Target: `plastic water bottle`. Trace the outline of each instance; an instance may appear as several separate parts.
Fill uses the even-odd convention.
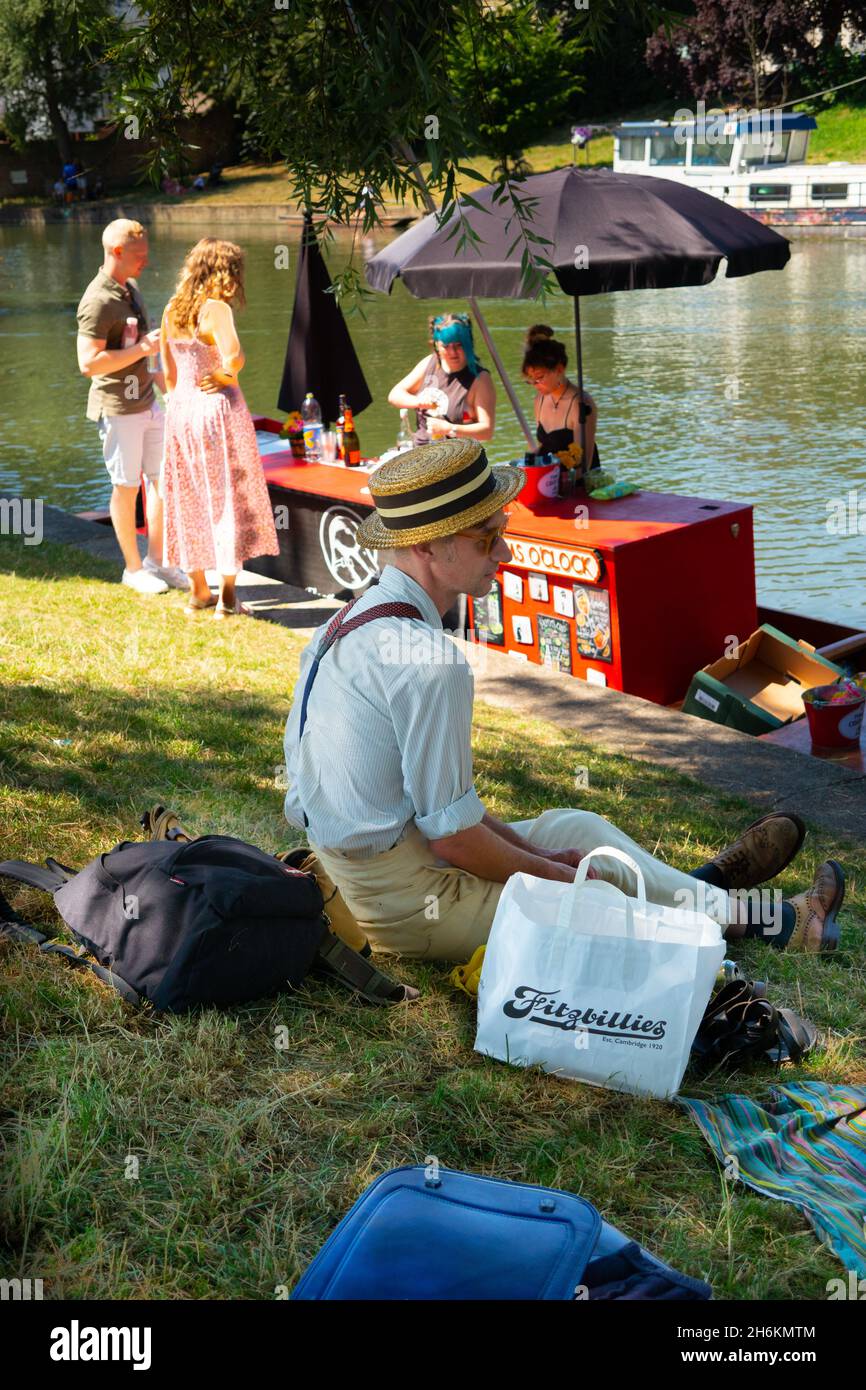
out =
[[[412,446],[412,432],[409,425],[408,418],[408,409],[400,408],[400,425],[397,437],[397,447],[401,449]]]
[[[308,462],[320,462],[322,455],[322,418],[320,405],[309,391],[304,400],[301,410],[305,452]]]

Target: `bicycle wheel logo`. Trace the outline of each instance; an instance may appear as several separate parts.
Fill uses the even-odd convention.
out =
[[[358,543],[356,532],[363,518],[346,507],[336,506],[328,509],[321,518],[319,537],[322,554],[329,572],[342,587],[354,590],[364,587],[379,572],[374,555]]]

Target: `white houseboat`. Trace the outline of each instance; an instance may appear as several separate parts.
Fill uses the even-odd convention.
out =
[[[692,184],[751,214],[764,223],[786,225],[866,224],[866,164],[836,163],[806,164],[808,140],[817,123],[813,116],[767,111],[758,113],[711,113],[683,120],[624,123],[614,130],[614,170],[632,174],[647,174]]]

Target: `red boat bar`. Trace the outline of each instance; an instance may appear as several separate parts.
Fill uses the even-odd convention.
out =
[[[600,503],[582,496],[512,504],[507,538],[513,558],[499,569],[491,596],[469,603],[470,637],[537,664],[546,664],[585,680],[666,705],[681,700],[696,670],[721,656],[729,644],[744,641],[757,627],[752,510],[750,505],[652,492],[642,492],[616,500]],[[246,567],[318,593],[349,597],[363,590],[376,572],[373,558],[358,546],[353,533],[372,506],[366,470],[331,465],[295,463],[288,448],[262,458],[280,536],[281,555],[254,560]],[[257,418],[257,429],[278,432],[279,423]]]

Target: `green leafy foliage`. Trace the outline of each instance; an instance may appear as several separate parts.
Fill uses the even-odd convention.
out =
[[[459,32],[451,56],[451,70],[457,91],[476,95],[467,105],[471,148],[498,159],[498,168],[504,175],[529,172],[521,153],[542,131],[558,124],[572,114],[572,101],[584,88],[577,69],[587,46],[580,37],[565,37],[558,19],[540,19],[535,5],[523,3],[486,11],[476,31],[468,26]]]

